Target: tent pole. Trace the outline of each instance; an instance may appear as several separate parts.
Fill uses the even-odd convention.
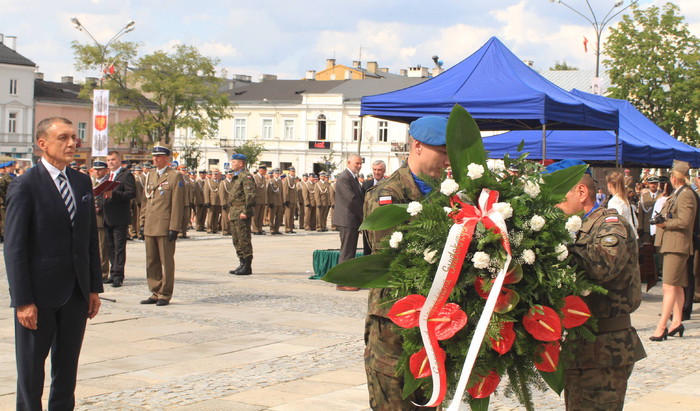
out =
[[[543,124],[542,129],[542,160],[541,160],[543,165],[545,164],[546,156],[546,124]]]
[[[616,140],[615,148],[616,168],[619,169],[621,168],[621,164],[619,154],[619,130],[615,130]]]

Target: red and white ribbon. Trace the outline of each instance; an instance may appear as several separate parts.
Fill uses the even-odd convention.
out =
[[[499,192],[483,189],[478,200],[478,207],[465,203],[456,195],[451,198],[452,204],[461,206],[458,210],[450,214],[456,223],[450,229],[434,280],[419,317],[419,324],[422,340],[425,347],[432,374],[433,389],[431,398],[422,406],[431,407],[439,405],[444,399],[446,392],[446,372],[444,362],[438,359],[435,350],[439,348],[435,330],[437,324],[428,320],[437,316],[449,297],[458,279],[477,224],[480,222],[487,228],[502,235],[501,242],[507,253],[507,259],[495,280],[469,349],[453,401],[448,410],[457,410],[465,390],[467,381],[483,339],[508,267],[511,260],[511,253],[505,221],[501,214],[492,208],[498,200]]]

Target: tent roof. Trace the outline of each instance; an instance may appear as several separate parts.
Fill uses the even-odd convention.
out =
[[[482,130],[511,130],[538,129],[545,125],[549,129],[590,129],[613,130],[618,129],[618,114],[616,109],[582,100],[553,84],[521,61],[496,38],[492,37],[488,42],[472,55],[440,75],[415,86],[392,92],[362,98],[361,115],[370,115],[406,123],[426,115],[437,115],[448,116],[453,106],[459,104],[469,111]]]

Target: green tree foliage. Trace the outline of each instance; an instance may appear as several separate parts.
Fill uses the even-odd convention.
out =
[[[698,121],[700,117],[700,51],[698,38],[690,33],[677,5],[669,2],[661,7],[651,6],[644,9],[632,6],[632,14],[623,16],[622,21],[612,28],[605,46],[605,53],[610,57],[604,61],[613,86],[609,89],[611,97],[628,100],[659,126],[677,139],[690,143],[697,143],[700,139],[698,131]]]
[[[260,156],[266,149],[264,148],[264,144],[256,142],[252,140],[247,140],[241,145],[233,147],[234,152],[240,154],[244,154],[247,158],[246,163],[248,167],[257,164]]]
[[[578,70],[578,67],[571,66],[564,60],[563,59],[560,63],[557,59],[557,61],[555,61],[555,65],[552,67],[550,67],[550,70],[559,71],[569,71]]]
[[[116,42],[106,51],[95,45],[83,44],[75,41],[71,44],[75,55],[75,66],[78,71],[97,70],[103,69],[104,77],[102,88],[110,90],[111,101],[120,106],[130,107],[139,113],[135,119],[120,122],[111,127],[110,131],[118,142],[130,139],[133,135],[146,136],[153,142],[172,147],[172,136],[175,128],[190,128],[197,138],[209,137],[217,134],[219,120],[230,117],[230,102],[226,95],[219,91],[223,81],[216,73],[217,59],[202,56],[195,47],[184,45],[175,45],[171,52],[161,51],[138,57],[140,44],[129,42]],[[99,83],[84,85],[80,97],[91,98],[93,88],[100,87]]]
[[[202,156],[202,152],[200,150],[200,141],[201,140],[197,139],[192,141],[186,141],[182,146],[180,152],[180,156],[182,163],[188,167],[188,169],[197,171]]]

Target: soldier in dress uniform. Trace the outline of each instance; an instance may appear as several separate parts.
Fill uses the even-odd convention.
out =
[[[142,171],[142,167],[138,164],[133,167],[132,175],[133,174],[135,181],[136,194],[131,204],[132,214],[131,225],[130,229],[132,238],[134,239],[138,238],[143,239],[142,233],[140,231],[140,211],[144,196],[144,186],[145,176]]]
[[[227,199],[233,185],[233,181],[232,179],[235,172],[231,169],[227,170],[226,169],[225,178],[221,181],[219,189],[220,200],[222,205],[221,220],[222,224],[222,233],[225,237],[232,234],[229,216],[229,207],[227,204]]]
[[[303,172],[301,180],[297,182],[297,188],[296,186],[297,196],[297,203],[298,201],[297,209],[299,228],[301,230],[305,228],[305,216],[306,212],[304,202],[304,197],[303,193],[306,187],[306,183],[308,180],[308,174]]]
[[[638,218],[637,220],[639,224],[639,243],[649,243],[653,244],[653,240],[650,233],[650,225],[649,220],[652,216],[654,208],[654,205],[658,196],[658,188],[659,178],[655,176],[651,176],[647,178],[648,190],[644,191],[640,197],[638,207]]]
[[[206,176],[207,174],[205,170],[199,170],[199,176],[194,185],[194,196],[195,210],[196,218],[195,216],[196,231],[201,232],[206,231],[206,220],[207,210],[205,206],[204,197],[204,186],[206,183]]]
[[[584,270],[587,277],[608,291],[607,295],[595,293],[582,297],[599,323],[595,342],[579,341],[575,347],[571,361],[564,373],[566,410],[622,410],[628,381],[635,362],[647,357],[636,331],[632,326],[630,314],[641,305],[641,293],[637,243],[634,228],[615,210],[595,206],[595,183],[590,174],[584,174],[580,181],[567,193],[565,201],[558,205],[567,216],[584,212],[583,223],[570,248],[573,263]],[[574,160],[564,160],[547,167],[546,172],[551,173],[568,167],[585,163]]]
[[[306,231],[316,231],[316,202],[315,198],[316,176],[314,173],[309,173],[309,180],[303,183],[303,195],[305,211],[305,218],[304,227]]]
[[[295,174],[295,167],[288,167],[288,174],[284,182],[283,187],[284,222],[285,228],[285,233],[294,233],[294,219],[297,206],[297,187],[298,179]]]
[[[219,191],[219,187],[221,176],[219,169],[212,169],[212,178],[208,179],[204,185],[204,196],[205,206],[208,210],[207,217],[207,231],[209,234],[218,233],[219,229],[219,221],[221,210],[221,201]]]
[[[104,214],[103,210],[104,202],[104,196],[101,194],[95,197],[96,219],[97,223],[99,247],[101,263],[101,272],[103,282],[109,279],[109,267],[108,250],[106,240],[106,236],[104,224]],[[95,178],[93,181],[93,187],[95,187],[107,180],[108,176],[107,162],[97,160],[93,162],[93,167],[95,171]]]
[[[181,228],[183,207],[183,192],[184,184],[181,174],[169,167],[171,151],[167,147],[155,146],[152,151],[153,161],[155,168],[150,171],[146,177],[144,207],[141,217],[141,224],[145,237],[147,281],[151,296],[144,300],[140,304],[155,304],[159,306],[168,305],[172,297],[174,285],[174,276],[175,264],[174,259],[176,239]]]
[[[246,156],[242,154],[232,154],[231,166],[233,171],[233,183],[230,191],[227,195],[226,202],[229,208],[229,212],[233,243],[241,266],[228,272],[231,274],[238,275],[248,275],[252,274],[252,266],[253,252],[251,234],[251,223],[255,207],[255,184],[252,176],[245,168]]]
[[[380,303],[386,299],[386,289],[370,289],[368,311],[365,326],[365,365],[371,407],[376,410],[427,410],[432,408],[419,408],[413,403],[424,403],[428,399],[420,388],[403,400],[403,375],[397,375],[396,366],[399,358],[403,352],[401,336],[394,332],[395,327],[387,315],[389,307]],[[369,189],[365,196],[363,216],[369,216],[380,204],[406,204],[412,201],[418,201],[431,192],[431,187],[417,177],[422,173],[437,179],[449,164],[446,147],[446,135],[447,119],[442,117],[428,116],[419,119],[410,124],[409,133],[411,137],[409,142],[410,150],[406,163],[380,184]],[[381,231],[370,231],[370,241],[373,250],[378,249],[381,239],[392,232],[392,228]]]
[[[336,175],[334,180],[330,183],[330,212],[331,226],[331,230],[335,231],[339,231],[338,230],[337,226],[333,223],[333,218],[335,210],[335,205],[336,183],[338,176],[339,175]]]
[[[316,185],[315,192],[317,223],[317,232],[324,232],[328,231],[327,226],[328,215],[330,208],[330,184],[328,180],[327,172],[323,171],[319,173],[319,180]]]
[[[179,238],[188,238],[187,233],[190,223],[191,208],[190,205],[193,201],[193,187],[190,183],[189,173],[187,166],[182,165],[178,167],[178,169],[182,176],[182,180],[184,184],[183,189],[183,212],[182,223]]]
[[[634,191],[636,182],[629,169],[625,169],[624,172],[624,183],[627,190],[631,190]]]
[[[255,187],[255,204],[254,217],[252,223],[253,234],[258,235],[264,235],[263,226],[263,221],[266,208],[268,203],[267,198],[268,184],[266,175],[267,173],[267,167],[261,164],[258,168],[258,173],[253,176]]]
[[[283,234],[279,230],[280,226],[281,226],[284,214],[283,199],[282,182],[280,178],[280,170],[276,167],[273,171],[272,176],[268,185],[267,198],[270,216],[270,231],[271,235],[279,235]]]

